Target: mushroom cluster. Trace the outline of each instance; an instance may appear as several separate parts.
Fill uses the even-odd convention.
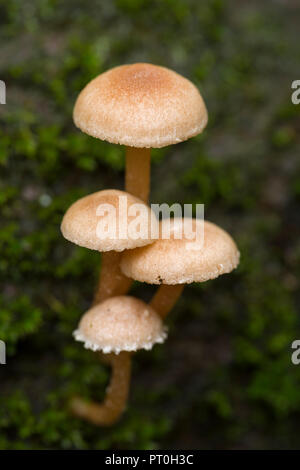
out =
[[[167,68],[144,63],[138,63],[114,68],[96,77],[80,93],[74,108],[74,123],[84,132],[98,139],[126,146],[125,191],[105,190],[91,194],[75,202],[67,211],[62,221],[61,232],[66,239],[76,244],[102,253],[102,262],[99,282],[95,294],[92,308],[84,314],[74,335],[75,339],[84,343],[84,347],[101,353],[102,359],[112,367],[112,376],[103,404],[88,403],[79,397],[72,398],[71,407],[74,414],[98,425],[110,425],[118,420],[126,405],[129,390],[132,353],[140,349],[151,349],[154,344],[163,342],[167,335],[163,320],[180,296],[184,285],[194,282],[203,282],[233,270],[239,263],[239,252],[232,238],[222,229],[210,222],[194,219],[191,224],[195,229],[201,223],[205,241],[193,250],[188,249],[190,239],[182,235],[179,239],[177,231],[185,220],[176,218],[169,221],[170,233],[169,239],[163,236],[165,220],[159,222],[147,204],[150,190],[150,150],[181,142],[202,132],[207,122],[207,110],[198,89],[188,80]],[[133,280],[160,285],[149,305],[138,299],[127,295]],[[140,206],[139,230],[133,234],[128,228],[134,213],[130,208]],[[106,237],[99,236],[99,225],[107,227]],[[120,198],[126,203],[126,211],[120,211]],[[111,212],[102,209],[108,207],[115,209]]]

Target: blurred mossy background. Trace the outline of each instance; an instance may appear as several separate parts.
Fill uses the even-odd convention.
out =
[[[291,342],[300,338],[299,299],[300,251],[300,107],[291,103],[291,82],[300,78],[299,20],[300,4],[295,0],[249,1],[217,0],[89,0],[0,0],[0,78],[7,83],[7,104],[0,107],[0,338],[7,342],[7,366],[0,366],[0,449],[45,448],[61,449],[268,448],[299,448],[300,390],[300,367],[291,364]],[[66,242],[58,229],[64,212],[77,198],[102,188],[123,188],[124,148],[96,140],[76,130],[72,122],[72,108],[77,94],[91,78],[113,66],[138,60],[167,66],[188,77],[200,87],[209,111],[209,124],[204,134],[185,143],[153,151],[151,201],[156,202],[205,203],[206,218],[226,228],[235,239],[241,251],[241,264],[236,272],[205,284],[189,286],[168,320],[170,332],[168,341],[151,352],[139,352],[135,358],[129,407],[119,424],[110,429],[100,429],[71,417],[67,408],[68,399],[75,393],[101,401],[110,371],[98,361],[97,356],[72,340],[72,333],[82,313],[89,307],[100,264],[100,255]],[[152,286],[136,284],[132,292],[148,301],[153,291]]]

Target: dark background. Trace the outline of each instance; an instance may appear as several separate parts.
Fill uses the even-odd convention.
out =
[[[229,448],[300,448],[300,368],[291,363],[291,342],[300,338],[299,303],[300,244],[300,107],[291,103],[291,82],[300,78],[299,63],[300,54],[299,41],[300,5],[296,0],[268,1],[130,0],[98,1],[10,0],[0,2],[0,78],[7,83],[7,104],[0,107],[0,338],[6,341],[8,349],[7,365],[0,367],[0,448],[102,449]],[[128,409],[119,424],[109,429],[98,428],[71,417],[66,406],[73,393],[101,401],[110,373],[92,352],[85,351],[71,336],[81,315],[90,306],[101,255],[65,242],[58,228],[65,210],[78,198],[101,188],[123,188],[124,151],[122,147],[101,142],[76,130],[72,122],[72,108],[78,93],[89,80],[114,65],[145,61],[167,66],[190,78],[201,90],[209,111],[209,124],[203,135],[181,144],[153,151],[151,201],[156,202],[205,203],[206,218],[222,226],[232,234],[242,252],[239,270],[211,282],[187,287],[178,305],[167,319],[170,328],[169,341],[150,352],[139,352],[134,359],[133,381]],[[153,287],[136,283],[132,292],[148,301]]]

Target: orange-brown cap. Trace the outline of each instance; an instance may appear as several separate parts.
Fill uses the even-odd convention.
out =
[[[145,63],[119,66],[99,75],[86,86],[79,95],[75,105],[73,116],[75,124],[84,132],[94,137],[114,143],[135,147],[148,147],[158,148],[183,141],[202,132],[207,122],[207,111],[203,100],[198,90],[190,81],[173,71],[166,68]]]
[[[176,239],[174,234],[182,223],[182,219],[173,219],[173,227],[171,223],[171,239],[159,239],[149,246],[127,251],[122,256],[121,265],[121,269],[125,275],[139,281],[154,284],[183,284],[195,282],[201,282],[216,278],[222,274],[231,272],[239,264],[239,252],[233,240],[228,233],[216,225],[210,222],[193,219],[193,230],[195,230],[197,224],[204,224],[204,243],[192,242],[199,245],[191,248],[191,240],[184,236],[180,239]],[[162,229],[165,222],[163,220],[160,225],[160,233],[162,233]]]
[[[158,224],[155,214],[151,210],[143,201],[123,191],[115,190],[104,190],[89,195],[78,200],[68,209],[63,219],[61,226],[61,230],[64,237],[68,240],[80,246],[99,251],[121,251],[138,247],[151,243],[151,228]],[[137,221],[137,225],[132,226]]]
[[[151,349],[154,344],[159,343],[163,343],[167,335],[166,330],[162,323],[161,319],[155,311],[148,305],[144,302],[136,298],[129,296],[116,296],[108,299],[89,310],[82,318],[78,328],[74,333],[75,339],[84,343],[85,347],[94,351],[100,350],[106,353],[118,353],[122,351],[136,351],[140,349]]]

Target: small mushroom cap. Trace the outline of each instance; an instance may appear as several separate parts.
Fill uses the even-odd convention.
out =
[[[141,300],[130,296],[116,296],[108,299],[89,310],[81,319],[78,329],[74,333],[75,340],[83,342],[85,347],[94,351],[101,350],[105,353],[118,353],[122,351],[136,351],[140,349],[151,349],[155,343],[163,343],[167,335],[161,319],[159,316],[151,307]]]
[[[114,190],[104,190],[89,195],[78,200],[68,209],[63,219],[61,226],[61,230],[64,237],[77,245],[102,252],[107,251],[121,251],[138,247],[151,243],[151,226],[158,224],[156,217],[149,207],[141,200],[124,191]],[[135,220],[139,221],[136,231],[130,229],[130,225]],[[136,217],[127,211],[135,207],[138,211]],[[128,210],[123,209],[121,204],[121,210],[119,210],[120,201],[126,203]],[[98,207],[102,207],[103,212],[97,214]],[[112,210],[106,211],[107,204],[109,204]],[[100,222],[102,228],[98,231]],[[134,203],[139,205],[133,207]]]
[[[145,63],[119,66],[99,75],[86,86],[79,95],[74,108],[73,118],[76,126],[86,133],[94,137],[114,143],[135,147],[148,147],[157,148],[181,142],[202,132],[207,122],[207,111],[203,100],[198,90],[191,82],[175,72],[166,68]]]
[[[196,224],[204,224],[204,243],[197,246],[198,249],[188,249],[191,240],[184,236],[180,239],[176,239],[174,235],[177,229],[182,223],[182,219],[174,218],[171,227],[171,239],[159,239],[151,245],[126,252],[122,255],[121,265],[121,269],[125,275],[139,281],[154,284],[186,284],[194,282],[203,282],[217,277],[222,274],[230,272],[237,267],[239,260],[239,252],[233,240],[229,234],[215,224],[205,221],[193,219],[192,227],[195,231]],[[160,233],[165,222],[163,220],[160,225]],[[197,244],[199,242],[195,241],[193,243]]]

